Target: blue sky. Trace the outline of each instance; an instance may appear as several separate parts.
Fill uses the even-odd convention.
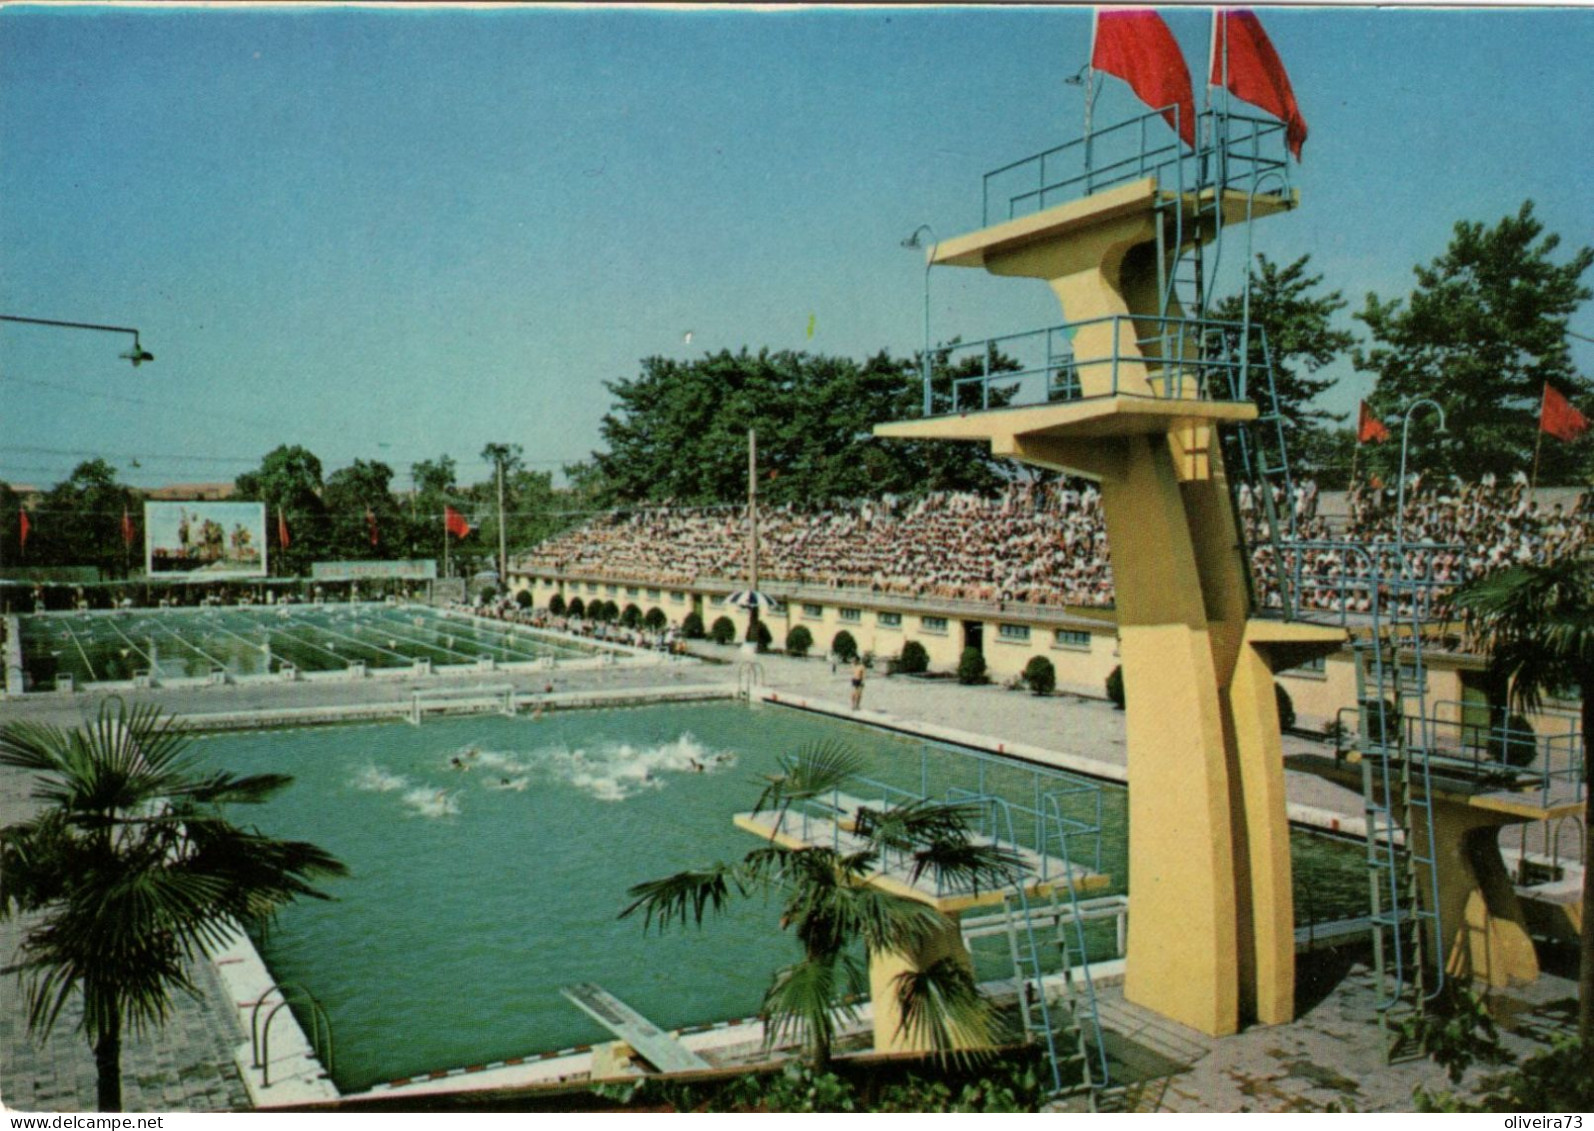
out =
[[[12,314],[137,326],[157,363],[135,370],[115,357],[127,344],[111,336],[0,324],[0,479],[50,485],[88,454],[105,454],[133,484],[232,478],[281,442],[305,444],[332,470],[360,456],[388,461],[405,484],[410,463],[449,452],[467,480],[486,476],[476,456],[487,441],[519,443],[534,466],[552,469],[592,450],[609,399],[602,382],[636,374],[641,357],[767,346],[853,355],[917,350],[922,332],[922,259],[898,243],[922,221],[944,238],[978,228],[983,172],[1079,135],[1082,91],[1065,83],[1089,55],[1089,8],[938,8],[762,11],[0,8],[0,310]],[[1406,294],[1413,265],[1440,255],[1458,218],[1493,222],[1530,198],[1568,249],[1594,243],[1587,184],[1594,120],[1586,111],[1594,10],[1405,11],[1319,8],[1261,11],[1312,131],[1296,178],[1302,209],[1256,225],[1255,249],[1284,262],[1303,254],[1359,308],[1364,293]],[[977,338],[1053,325],[1060,315],[1044,284],[944,268],[932,273],[934,336]],[[1206,56],[1207,10],[1167,12],[1199,83]],[[1133,112],[1132,99],[1110,78],[1097,108],[1098,123]],[[1327,407],[1352,408],[1371,380],[1345,369]],[[1579,365],[1594,368],[1594,346],[1578,346]],[[1588,312],[1573,327],[1594,336]]]

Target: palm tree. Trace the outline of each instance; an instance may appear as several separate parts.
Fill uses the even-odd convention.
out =
[[[818,1072],[830,1062],[838,1019],[856,1018],[855,1000],[867,989],[867,973],[856,952],[860,941],[868,952],[915,952],[947,927],[949,921],[929,904],[880,890],[870,883],[887,851],[908,862],[911,881],[930,873],[974,888],[1010,885],[1018,875],[1019,860],[1010,850],[974,840],[969,828],[972,812],[963,806],[924,801],[859,813],[857,832],[867,845],[846,850],[820,845],[789,848],[770,840],[735,863],[720,863],[635,885],[621,917],[645,912],[644,930],[656,921],[661,931],[676,921],[701,926],[707,913],[724,911],[732,896],[773,895],[783,900],[780,927],[793,931],[803,953],[799,961],[777,971],[762,1003],[767,1048],[802,1041],[806,1060]],[[921,969],[896,976],[902,1035],[945,1056],[963,1056],[968,1048],[990,1045],[994,1023],[988,1002],[978,994],[970,968],[946,956]],[[845,784],[862,768],[858,755],[839,743],[815,743],[779,760],[780,773],[770,776],[753,812],[776,811],[775,831],[781,830],[791,804],[824,796]]]
[[[1552,564],[1513,567],[1478,578],[1457,595],[1456,603],[1476,615],[1493,677],[1509,682],[1511,704],[1525,713],[1536,711],[1548,693],[1575,686],[1581,698],[1581,730],[1583,738],[1582,781],[1584,820],[1583,926],[1580,941],[1578,1035],[1585,1058],[1594,1062],[1594,933],[1587,918],[1594,905],[1594,800],[1589,777],[1589,737],[1594,728],[1594,558],[1566,558]]]
[[[29,1030],[47,1035],[72,996],[82,996],[81,1026],[96,1056],[99,1111],[121,1111],[120,1061],[122,1033],[162,1024],[170,1015],[172,990],[195,991],[186,963],[225,942],[239,924],[263,924],[281,906],[299,897],[326,898],[308,880],[345,873],[343,864],[313,844],[277,840],[231,824],[221,815],[221,804],[260,802],[292,780],[281,774],[242,776],[203,770],[191,754],[185,729],[152,705],[127,706],[117,699],[103,705],[96,720],[75,731],[20,720],[0,726],[0,764],[33,771],[40,810],[31,819],[0,829],[0,917],[37,912],[41,916],[24,937],[17,971],[26,985]]]

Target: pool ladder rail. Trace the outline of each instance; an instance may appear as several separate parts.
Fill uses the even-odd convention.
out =
[[[335,1050],[329,1016],[323,1005],[307,989],[292,983],[272,983],[253,1004],[250,1017],[251,1068],[261,1073],[260,1087],[270,1087],[270,1037],[272,1025],[283,1008],[291,1009],[290,994],[298,998],[310,1021],[310,1054],[320,1061],[323,1078],[330,1078],[335,1068]],[[263,1025],[260,1012],[269,1006]]]

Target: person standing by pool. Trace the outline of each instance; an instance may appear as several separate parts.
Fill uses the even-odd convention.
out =
[[[852,682],[851,709],[855,711],[860,708],[863,692],[866,669],[861,659],[856,659],[852,672]]]

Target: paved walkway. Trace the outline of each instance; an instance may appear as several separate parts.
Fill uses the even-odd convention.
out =
[[[1142,1110],[1323,1110],[1331,1104],[1363,1110],[1409,1110],[1413,1084],[1443,1087],[1444,1073],[1425,1059],[1390,1071],[1382,1068],[1367,973],[1339,969],[1298,1023],[1215,1042],[1144,1014],[1107,991],[1107,1011],[1156,1070],[1134,1096]],[[994,686],[967,689],[954,683],[875,677],[866,682],[864,708],[1089,759],[1107,776],[1122,776],[1126,763],[1122,715],[1105,702],[1066,695],[1043,698]],[[407,700],[413,687],[515,686],[523,692],[563,692],[719,682],[734,690],[740,649],[702,645],[696,649],[706,662],[680,661],[659,666],[552,674],[491,672],[452,678],[252,685],[139,693],[187,715]],[[161,1033],[128,1042],[124,1094],[129,1110],[206,1111],[247,1107],[246,1093],[232,1062],[234,1050],[247,1036],[236,1023],[233,1005],[209,969],[197,973],[201,1000],[179,999],[173,1020]],[[92,1057],[71,1016],[64,1016],[52,1038],[41,1044],[27,1036],[25,1010],[14,977],[0,978],[0,1101],[13,1110],[92,1111],[95,1093]],[[823,660],[759,657],[766,684],[788,694],[845,703],[850,673]],[[1564,1024],[1571,983],[1547,976],[1508,1006],[1526,1034],[1541,1035]],[[0,716],[72,726],[98,709],[98,696],[44,696],[0,702]],[[1291,773],[1288,784],[1291,803],[1350,818],[1360,817],[1360,797],[1309,776]],[[9,824],[31,811],[24,776],[0,768],[0,823]],[[12,962],[21,927],[0,923],[0,964]],[[1305,740],[1289,739],[1292,748],[1310,748]]]

